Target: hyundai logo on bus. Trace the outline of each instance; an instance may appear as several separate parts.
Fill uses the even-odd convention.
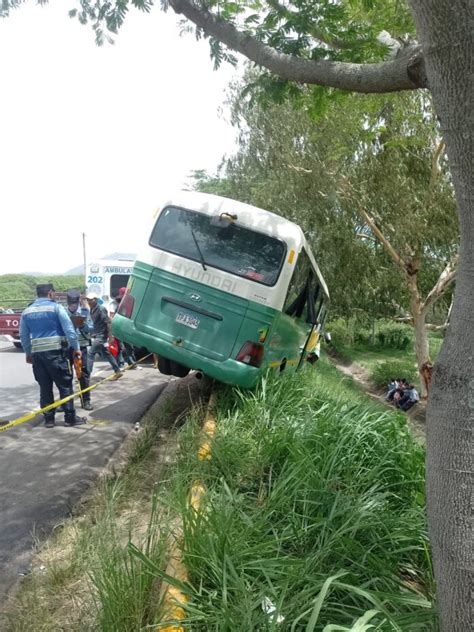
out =
[[[236,282],[229,279],[223,278],[216,274],[212,274],[206,271],[196,269],[194,265],[189,265],[179,262],[175,262],[173,265],[173,271],[180,275],[211,286],[215,288],[219,288],[226,291],[231,292],[235,291],[237,284]]]
[[[200,302],[202,300],[200,295],[196,293],[191,293],[190,295],[189,293],[189,298],[194,301],[196,302]]]

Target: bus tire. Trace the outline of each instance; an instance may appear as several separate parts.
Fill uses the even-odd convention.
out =
[[[171,369],[171,374],[175,376],[176,377],[182,378],[187,376],[190,370],[189,368],[179,363],[172,361],[170,361]]]
[[[172,375],[171,365],[171,361],[170,360],[159,355],[158,358],[158,369],[162,374],[167,375]]]

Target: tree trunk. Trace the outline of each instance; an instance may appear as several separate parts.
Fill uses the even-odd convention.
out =
[[[428,396],[429,382],[426,378],[426,367],[429,363],[430,359],[429,354],[429,344],[426,326],[425,317],[426,315],[424,310],[418,310],[417,313],[413,313],[413,321],[415,340],[415,349],[417,360],[418,370],[420,378],[420,395],[425,400]]]
[[[422,398],[426,399],[428,395],[429,384],[431,380],[431,370],[429,373],[429,379],[427,379],[426,367],[430,366],[429,349],[429,343],[426,325],[426,309],[419,292],[417,273],[409,274],[405,272],[405,276],[410,295],[410,311],[414,328],[415,344],[415,351],[417,359],[418,371],[420,378],[420,393]]]
[[[474,20],[472,0],[410,0],[419,37],[425,56],[428,79],[445,141],[457,200],[461,234],[460,257],[455,298],[446,338],[435,368],[427,415],[427,509],[442,628],[446,632],[464,632],[474,629],[473,582],[474,554],[472,512],[474,397],[474,177],[473,170],[474,106],[473,101],[474,55],[473,44]]]

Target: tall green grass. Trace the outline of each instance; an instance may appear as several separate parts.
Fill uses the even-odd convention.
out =
[[[182,446],[170,503],[179,508],[183,522],[182,552],[191,577],[185,628],[195,631],[307,630],[436,630],[436,616],[431,604],[433,588],[424,514],[424,450],[412,440],[403,417],[371,405],[349,383],[340,381],[333,369],[321,362],[317,376],[312,372],[277,380],[267,379],[254,393],[224,390],[219,393],[217,419],[218,432],[213,444],[211,461],[199,462],[195,456],[199,426],[190,422],[182,432]],[[197,515],[188,505],[188,492],[192,479],[204,480],[208,490]],[[275,609],[271,614],[261,605],[270,600]]]

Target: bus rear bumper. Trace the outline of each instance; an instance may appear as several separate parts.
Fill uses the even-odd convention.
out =
[[[138,347],[144,347],[148,350],[192,369],[200,371],[206,375],[221,382],[246,388],[253,388],[257,383],[261,374],[261,369],[247,365],[230,358],[221,362],[206,357],[136,329],[133,321],[116,313],[113,319],[112,326],[112,333],[120,340]]]

